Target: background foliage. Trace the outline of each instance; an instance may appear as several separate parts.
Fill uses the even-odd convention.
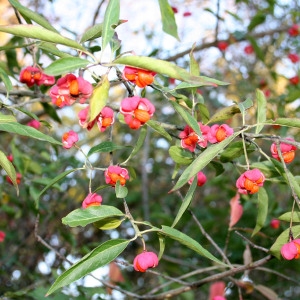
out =
[[[288,30],[299,21],[299,7],[297,1],[147,1],[120,1],[120,16],[117,1],[84,1],[19,1],[1,1],[3,12],[0,29],[1,39],[0,85],[1,101],[0,123],[1,139],[1,186],[0,229],[7,234],[0,246],[0,296],[4,299],[42,299],[58,276],[73,264],[97,247],[96,262],[106,266],[92,278],[88,276],[52,293],[48,299],[163,299],[169,293],[178,299],[208,299],[210,284],[216,280],[224,280],[227,287],[225,299],[297,299],[299,295],[299,262],[278,260],[279,244],[287,241],[290,216],[283,218],[278,229],[270,227],[270,221],[292,210],[293,203],[299,195],[299,157],[284,169],[281,163],[267,159],[274,136],[282,139],[289,136],[299,141],[299,108],[300,86],[289,81],[290,77],[299,76],[299,62],[293,63],[288,57],[289,53],[299,54],[299,35],[292,36]],[[144,89],[135,88],[134,93],[145,96],[155,104],[156,110],[153,120],[137,131],[130,130],[122,120],[117,120],[110,131],[102,133],[96,128],[88,131],[79,127],[77,113],[83,108],[80,104],[60,109],[51,104],[47,86],[28,88],[18,80],[21,69],[35,63],[57,78],[68,72],[81,73],[96,86],[108,69],[121,70],[125,64],[157,70],[154,84]],[[135,221],[150,222],[155,231],[144,234],[148,251],[164,251],[158,267],[143,274],[133,271],[132,260],[143,248],[139,240],[128,242],[135,234],[129,221],[125,221],[116,229],[100,230],[92,224],[71,227],[65,217],[80,207],[89,190],[90,175],[92,188],[103,196],[103,204],[125,213],[123,201],[111,187],[105,186],[103,171],[109,164],[125,162],[136,145],[140,146],[139,150],[126,164],[131,174],[126,202]],[[211,145],[204,151],[198,149],[196,154],[180,152],[178,135],[187,123],[197,120],[208,124],[225,123],[233,127],[237,134],[223,144]],[[235,181],[246,168],[247,160],[244,155],[242,137],[244,137],[251,168],[259,168],[267,178],[263,190],[257,195],[241,195],[244,212],[238,223],[229,229],[230,215],[230,201],[236,194]],[[121,100],[128,96],[128,89],[113,72],[109,76],[110,85],[108,103],[117,111]],[[193,192],[187,183],[187,167],[195,173],[202,168],[208,179],[206,184]],[[79,133],[79,148],[63,149],[60,142],[63,133],[71,129]],[[246,268],[237,273],[208,259],[209,254],[224,262],[216,245],[221,249],[227,261],[236,267],[246,266],[253,261],[255,266],[251,271]],[[42,125],[38,132],[25,125],[32,119],[38,119]],[[99,151],[97,145],[112,140],[117,149],[109,145],[106,151]],[[92,166],[100,168],[92,171],[83,167],[89,151]],[[186,235],[181,239],[171,227],[177,215],[175,229]],[[15,24],[34,24],[27,31]],[[140,57],[119,55],[130,50]],[[13,154],[13,169],[5,158]],[[17,184],[15,172],[22,174],[21,184]],[[220,40],[228,46],[224,51],[220,50]],[[250,44],[254,52],[246,53],[244,49]],[[300,234],[299,226],[294,227],[295,238]],[[14,186],[6,181],[7,173],[13,180]],[[273,258],[265,253],[273,246]],[[106,261],[101,261],[105,255],[101,251],[110,255]],[[192,247],[195,240],[202,248]],[[182,198],[189,207],[182,208]],[[282,232],[280,243],[274,243]],[[147,223],[143,223],[142,230],[148,229]],[[300,221],[294,216],[294,226]],[[108,264],[116,258],[116,264]],[[229,273],[219,277],[227,269]],[[71,8],[74,16],[68,14]]]

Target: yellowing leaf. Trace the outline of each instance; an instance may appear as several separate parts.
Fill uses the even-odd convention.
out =
[[[90,100],[89,113],[89,122],[93,121],[99,114],[101,111],[105,106],[107,102],[109,89],[110,87],[110,83],[106,74],[102,78],[101,82],[98,84],[94,90]]]

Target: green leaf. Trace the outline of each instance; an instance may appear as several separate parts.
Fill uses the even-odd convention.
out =
[[[258,205],[257,210],[258,210],[257,214],[256,225],[252,233],[252,237],[257,233],[258,233],[263,226],[267,217],[268,209],[268,195],[266,191],[263,187],[260,187],[258,193]]]
[[[284,98],[285,102],[288,103],[292,102],[300,98],[300,89],[294,89],[296,90],[291,90],[289,91],[287,96],[285,97]]]
[[[196,45],[195,43],[194,43],[192,48],[189,54],[190,62],[190,74],[197,76],[201,73],[200,72],[199,64],[195,58],[194,57],[193,52]]]
[[[277,218],[282,221],[290,222],[292,218],[293,223],[294,222],[300,222],[300,213],[299,211],[296,211],[292,212],[287,212]]]
[[[44,73],[46,74],[55,76],[74,71],[87,66],[90,62],[88,60],[77,57],[65,57],[57,60],[44,69]]]
[[[105,242],[96,248],[86,255],[79,261],[73,265],[66,271],[58,277],[52,286],[51,286],[46,295],[47,296],[51,294],[58,289],[67,285],[73,282],[90,273],[98,268],[103,266],[107,264],[112,261],[121,254],[130,242],[130,241],[122,239],[116,239]]]
[[[97,38],[102,36],[102,33],[103,25],[101,22],[100,24],[96,24],[86,30],[82,36],[80,40],[81,43],[83,43],[87,41],[93,40]]]
[[[126,146],[117,145],[111,141],[105,141],[101,143],[100,144],[95,146],[90,149],[87,155],[88,156],[92,155],[92,154],[101,152],[102,153],[108,152],[112,152],[116,150],[119,150],[127,148]]]
[[[162,234],[158,234],[159,242],[159,247],[160,245],[159,249],[161,250],[159,250],[158,259],[160,260],[162,258],[165,248],[165,238]]]
[[[244,114],[246,110],[247,110],[253,106],[253,101],[249,98],[248,97],[245,101],[238,103],[238,106],[242,114]]]
[[[128,193],[128,189],[124,186],[121,185],[119,179],[116,183],[115,188],[116,197],[119,198],[124,198],[126,197]]]
[[[177,112],[184,120],[194,131],[197,135],[201,137],[202,135],[199,124],[198,123],[196,119],[182,106],[176,102],[174,101],[170,101],[174,108]]]
[[[256,27],[261,24],[265,22],[266,18],[266,14],[260,11],[252,18],[252,20],[250,22],[249,26],[248,24],[248,31],[251,31]]]
[[[257,168],[268,178],[273,178],[277,176],[278,176],[278,169],[277,171],[273,163],[269,161],[264,161],[262,162],[255,162],[251,163],[251,167],[253,168]]]
[[[111,230],[116,228],[119,227],[124,220],[125,219],[121,219],[112,217],[109,217],[98,221],[94,223],[94,226],[101,230]]]
[[[180,40],[178,34],[177,30],[177,26],[173,10],[172,9],[167,0],[159,0],[159,3],[162,21],[163,27],[163,31],[170,35],[174,37],[179,41]]]
[[[7,115],[0,113],[0,124],[2,123],[17,122],[16,118],[12,115]]]
[[[189,179],[193,177],[207,165],[208,165],[211,160],[215,157],[228,145],[233,141],[235,137],[239,135],[243,130],[236,132],[221,142],[210,146],[204,151],[194,160],[192,164],[187,167],[181,175],[178,180],[174,187],[172,188],[171,192],[177,190],[187,183]]]
[[[66,217],[62,218],[62,223],[71,227],[81,226],[84,227],[89,224],[105,219],[109,217],[124,217],[124,214],[118,209],[113,206],[103,205],[99,205],[101,206],[92,206],[85,209],[80,208],[73,211],[69,213]]]
[[[50,181],[47,185],[40,193],[38,198],[39,198],[51,187],[60,180],[64,178],[69,174],[73,172],[79,170],[77,169],[70,169],[72,170],[68,170],[60,174]]]
[[[48,104],[50,103],[44,102],[39,103],[43,106],[44,110],[47,114],[49,116],[54,120],[59,123],[61,124],[62,122],[58,114],[57,115],[57,110],[53,107],[55,106]]]
[[[120,6],[120,0],[110,0],[107,7],[105,12],[103,25],[102,34],[102,50],[103,52],[105,48],[113,36],[115,31],[114,29],[118,23],[119,22]]]
[[[237,141],[232,143],[221,153],[220,157],[220,161],[224,163],[232,161],[235,159],[240,157],[240,156],[244,155],[243,142],[241,141]],[[249,153],[255,151],[256,149],[254,145],[251,144],[246,146],[247,153]]]
[[[214,168],[216,172],[215,176],[218,176],[225,172],[225,170],[223,164],[215,161],[211,161],[210,163]]]
[[[122,56],[113,61],[113,64],[117,64],[126,65],[153,71],[157,73],[166,75],[172,78],[184,81],[195,86],[201,86],[208,85],[212,86],[221,85],[225,85],[228,83],[218,81],[214,79],[208,77],[202,76],[195,76],[191,74],[185,70],[179,67],[173,63],[162,60],[156,59],[151,57],[139,56]]]
[[[280,125],[290,127],[300,128],[300,119],[298,118],[278,118],[274,120],[266,120],[265,123],[267,124],[276,125]]]
[[[257,41],[254,37],[248,36],[247,37],[247,38],[251,44],[257,57],[258,57],[263,63],[265,59],[265,55],[263,51],[259,45],[258,45]]]
[[[27,25],[0,25],[0,32],[4,32],[12,34],[18,36],[22,37],[35,39],[48,42],[51,42],[55,44],[59,44],[63,45],[79,50],[86,52],[85,48],[75,41],[65,37],[57,33],[47,29],[41,27],[36,25],[31,25],[25,24]]]
[[[181,218],[184,213],[188,208],[193,198],[193,196],[197,186],[197,177],[196,175],[185,197],[182,202],[181,206],[173,222],[171,227],[175,227],[175,226]]]
[[[35,114],[32,112],[25,109],[21,107],[17,107],[16,109],[25,114],[31,118],[36,120],[39,121],[39,119],[36,114]],[[15,122],[17,122],[16,120]]]
[[[275,159],[271,158],[271,160],[274,165],[276,169],[281,175],[285,180],[288,185],[291,184],[292,187],[295,192],[300,199],[300,187],[296,179],[293,175],[289,170],[285,171],[283,167],[281,162],[280,162]]]
[[[227,265],[215,257],[198,243],[198,242],[187,235],[176,229],[163,225],[161,230],[160,233],[165,235],[177,241],[191,249],[197,253],[219,264],[227,266]]]
[[[54,55],[62,58],[65,57],[73,57],[73,56],[67,53],[61,51],[57,48],[55,44],[48,42],[38,42],[40,43],[36,43],[37,47],[40,49],[44,51],[44,53],[48,54],[50,53]]]
[[[209,120],[206,124],[219,122],[222,121],[227,120],[234,116],[236,114],[241,112],[239,106],[236,104],[226,107],[223,108],[217,111]]]
[[[54,32],[58,33],[58,32],[44,17],[37,13],[35,13],[35,12],[20,4],[19,1],[13,0],[9,0],[10,3],[22,16],[31,20],[45,28]]]
[[[3,68],[0,67],[0,78],[3,82],[5,86],[7,93],[6,92],[6,97],[10,96],[9,95],[9,93],[12,89],[12,84],[9,77]]]
[[[96,24],[86,30],[82,36],[80,40],[80,43],[85,43],[83,42],[94,40],[102,36],[103,25],[101,22],[100,24]],[[113,24],[112,27],[115,28],[116,26],[124,23],[128,21],[126,20],[118,20],[120,21],[116,24]]]
[[[102,78],[101,82],[94,88],[93,93],[90,99],[89,114],[89,122],[93,121],[100,113],[101,111],[105,106],[107,102],[109,92],[110,84],[107,75],[103,75]]]
[[[16,173],[15,169],[13,165],[8,159],[5,154],[1,151],[0,152],[0,164],[1,166],[7,174],[11,180],[13,184],[17,191],[17,195],[19,192],[18,185],[16,179]]]
[[[259,123],[264,123],[266,120],[267,106],[267,102],[264,94],[262,90],[256,89],[257,110],[257,123],[260,125],[257,125],[255,132],[257,135],[263,129],[264,125]]]
[[[29,137],[48,142],[58,145],[62,145],[62,143],[61,142],[56,140],[50,136],[46,135],[32,127],[13,122],[8,122],[10,123],[0,123],[0,131],[4,131],[17,134],[20,135]]]
[[[208,121],[209,123],[210,115],[209,111],[206,105],[202,103],[197,103],[195,107],[195,108],[198,112],[198,115],[200,115],[200,118],[203,124],[206,124]]]
[[[141,148],[144,144],[145,139],[147,134],[147,127],[141,127],[139,137],[131,153],[128,158],[127,158],[125,162],[122,163],[122,165],[126,165],[127,162],[138,153]],[[145,124],[150,123],[148,122],[152,120],[150,120]]]
[[[158,133],[164,137],[169,141],[173,140],[172,139],[172,138],[166,130],[161,126],[159,122],[152,120],[148,120],[146,123],[146,125],[150,127]]]
[[[185,165],[190,164],[193,160],[193,156],[191,152],[186,150],[181,147],[177,146],[171,146],[169,149],[169,154],[172,159],[178,164]]]
[[[183,82],[177,85],[173,90],[185,89],[189,89],[198,87],[207,86],[213,86],[215,87],[219,85],[225,85],[229,84],[227,82],[223,82],[215,79],[204,76],[189,75],[191,79],[187,78],[188,79],[181,79],[186,81],[187,82]],[[188,82],[192,81],[191,82],[191,83]]]
[[[289,242],[289,232],[290,232],[289,228],[288,228],[279,235],[275,242],[271,247],[270,249],[270,253],[280,260],[281,259],[283,259],[280,252],[282,246],[287,243]],[[295,239],[300,237],[300,225],[295,225],[297,226],[292,226],[292,230],[293,236]]]

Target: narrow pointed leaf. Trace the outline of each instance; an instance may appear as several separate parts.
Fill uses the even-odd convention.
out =
[[[124,215],[120,210],[112,206],[105,205],[102,205],[98,206],[92,206],[85,209],[80,208],[73,211],[66,216],[67,217],[62,218],[62,223],[71,227],[81,226],[83,227],[89,224],[105,219],[109,217],[123,217]]]
[[[227,266],[225,264],[214,256],[208,251],[199,244],[198,242],[187,235],[176,229],[166,226],[163,225],[161,230],[160,233],[177,241],[191,249],[202,256],[203,256],[219,264]]]
[[[51,53],[52,54],[56,56],[61,58],[66,57],[73,57],[73,56],[65,52],[60,51],[56,46],[55,44],[48,42],[47,42],[41,41],[43,42],[36,43],[38,48],[42,50],[47,54]]]
[[[90,28],[85,31],[80,40],[81,43],[95,39],[102,36],[102,33],[103,25],[101,22],[100,24],[96,24]]]
[[[263,51],[257,42],[257,39],[249,35],[248,34],[247,38],[251,44],[257,57],[262,61],[264,62],[265,58],[265,55]]]
[[[67,176],[69,174],[78,170],[79,169],[70,169],[72,170],[68,170],[60,174],[50,181],[47,185],[40,193],[38,197],[39,198],[51,187],[56,183]]]
[[[285,126],[292,127],[300,128],[300,119],[298,118],[278,118],[274,120],[266,120],[265,122],[266,124],[279,125]]]
[[[184,81],[195,86],[206,85],[210,85],[214,86],[224,84],[228,84],[208,77],[202,76],[195,76],[191,74],[185,70],[177,66],[173,63],[162,60],[156,59],[151,57],[139,56],[123,56],[113,61],[113,64],[117,64],[126,65],[153,71],[157,73],[166,75],[172,78]]]
[[[222,121],[227,120],[231,118],[236,114],[241,112],[239,106],[236,104],[229,106],[221,109],[216,112],[209,120],[206,124],[219,122]]]
[[[185,197],[184,198],[180,208],[175,218],[171,227],[175,227],[175,226],[181,218],[184,213],[188,208],[193,198],[193,196],[197,186],[197,176],[196,176],[193,181]]]
[[[80,40],[80,43],[85,43],[83,42],[94,40],[102,36],[103,24],[101,23],[97,24],[96,24],[86,30],[82,36]],[[126,20],[119,20],[117,24],[113,24],[112,26],[113,28],[126,22],[128,21]]]
[[[158,234],[159,242],[159,246],[160,246],[159,250],[158,259],[160,260],[162,258],[165,248],[165,236],[164,236],[160,234]]]
[[[241,141],[237,141],[232,143],[221,153],[220,157],[220,161],[224,163],[226,162],[233,161],[233,160],[238,158],[243,155],[244,155],[243,142]],[[256,150],[256,148],[254,145],[250,144],[251,145],[247,145],[246,148],[247,153],[250,153]]]
[[[282,259],[281,252],[280,254],[281,247],[285,244],[289,242],[289,235],[290,229],[288,228],[280,234],[277,238],[275,242],[270,249],[270,253],[279,259]],[[300,225],[295,225],[297,226],[292,226],[291,230],[292,230],[293,235],[294,239],[300,238]]]
[[[256,221],[256,225],[252,233],[252,237],[257,233],[258,233],[263,226],[266,220],[268,211],[268,195],[266,191],[263,187],[260,187],[258,193],[257,192],[258,198],[257,217]]]
[[[172,139],[172,138],[168,132],[161,126],[160,127],[160,123],[153,120],[150,120],[146,122],[146,125],[150,127],[164,137],[169,141],[173,140]]]
[[[128,147],[124,146],[118,145],[110,141],[105,141],[101,143],[100,144],[95,146],[90,149],[87,155],[88,156],[93,155],[91,154],[102,152],[100,153],[112,152],[116,150],[119,150],[127,148]]]
[[[55,76],[74,71],[87,66],[90,62],[88,60],[77,57],[65,57],[57,60],[44,69],[44,73],[46,74]]]
[[[7,174],[11,180],[13,184],[17,191],[18,194],[19,192],[18,185],[16,181],[16,173],[15,169],[13,165],[8,159],[5,154],[1,151],[0,152],[0,164],[1,166]]]
[[[79,261],[73,265],[66,271],[58,277],[47,293],[46,297],[51,294],[58,289],[62,287],[66,286],[79,279],[87,275],[93,271],[107,264],[112,261],[122,253],[129,243],[130,241],[122,239],[116,239],[105,242],[96,248],[86,255]]]
[[[94,226],[101,230],[111,230],[116,228],[119,227],[124,220],[124,217],[123,219],[112,217],[107,217],[107,218],[100,220],[94,223]]]
[[[9,0],[10,4],[18,11],[19,11],[21,15],[31,20],[45,28],[54,32],[58,33],[58,32],[44,17],[37,13],[20,4],[19,1],[13,0]]]
[[[289,222],[290,222],[292,218],[293,222],[300,222],[300,213],[299,211],[295,211],[293,212],[289,212],[285,213],[277,218],[280,219],[278,220]]]
[[[13,122],[8,122],[10,123],[0,123],[0,131],[4,131],[33,138],[44,141],[49,142],[53,144],[60,145],[62,145],[62,143],[51,137],[29,126]]]
[[[115,30],[114,28],[115,28],[119,21],[120,7],[120,0],[110,0],[108,4],[107,8],[105,12],[103,25],[102,34],[102,52],[112,38],[114,34]]]
[[[198,123],[196,119],[182,106],[176,102],[175,101],[171,101],[171,103],[174,108],[178,113],[190,127],[194,130],[197,135],[201,137],[202,135],[199,124]]]
[[[261,11],[258,11],[258,13],[252,17],[252,19],[249,25],[248,26],[248,31],[251,31],[256,27],[261,24],[265,22],[266,18],[266,14]]]
[[[118,198],[122,198],[121,199],[126,197],[128,193],[128,191],[127,187],[121,185],[119,180],[118,182],[117,180],[115,188],[116,197]]]
[[[16,118],[12,115],[7,115],[0,113],[0,124],[2,123],[17,122]]]
[[[194,49],[194,48],[196,45],[194,42],[192,49],[189,54],[190,62],[190,73],[193,75],[198,76],[200,73],[199,63],[197,61],[194,57],[193,53]]]
[[[96,86],[90,99],[89,114],[89,122],[93,121],[100,113],[101,111],[105,106],[107,102],[109,92],[110,84],[109,80],[108,79],[106,74],[102,78],[101,82]]]
[[[12,84],[9,77],[3,68],[0,67],[0,78],[4,84],[6,89],[6,97],[10,96],[9,95],[9,93],[12,89]]]
[[[261,90],[257,89],[256,92],[257,110],[257,123],[261,125],[259,125],[257,126],[255,132],[257,135],[263,129],[264,125],[259,123],[264,123],[266,119],[267,107],[267,103],[266,98],[264,94]]]
[[[163,27],[163,31],[179,40],[179,38],[177,30],[177,26],[173,10],[172,9],[167,0],[159,0],[159,3],[162,21]]]
[[[186,150],[181,147],[177,146],[171,146],[169,149],[169,153],[170,157],[174,160],[174,162],[178,164],[185,165],[190,164],[193,160],[193,156],[191,152]]]
[[[85,48],[75,41],[65,37],[57,33],[39,26],[35,25],[31,25],[27,24],[28,25],[0,25],[0,32],[4,32],[12,34],[17,36],[35,39],[48,42],[51,42],[55,44],[59,44],[63,45],[86,52]]]
[[[145,139],[147,134],[147,127],[143,126],[140,131],[139,137],[132,151],[129,156],[126,160],[126,161],[122,163],[122,165],[126,165],[127,162],[138,153],[141,148],[144,144]],[[148,122],[152,120],[150,120],[145,124],[150,123]]]
[[[246,110],[247,110],[253,106],[253,101],[249,98],[244,101],[239,103],[238,102],[238,106],[242,114],[244,114]]]
[[[211,160],[215,157],[228,145],[233,141],[235,137],[239,135],[243,130],[241,131],[235,132],[235,133],[227,138],[221,142],[210,146],[197,157],[192,164],[188,166],[179,178],[177,182],[171,191],[171,192],[176,190],[180,188],[187,183],[189,179],[193,177],[207,165],[208,165]]]
[[[271,158],[271,160],[274,165],[276,169],[281,175],[284,179],[288,185],[290,184],[297,195],[300,199],[300,188],[299,184],[294,176],[289,170],[285,171],[281,163],[275,159]]]

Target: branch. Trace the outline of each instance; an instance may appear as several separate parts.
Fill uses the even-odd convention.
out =
[[[242,38],[235,42],[239,42],[244,41],[248,39],[248,37],[251,37],[255,39],[273,35],[272,34],[285,32],[290,28],[286,26],[280,28],[264,32],[260,32],[255,34],[250,35],[246,35]],[[203,43],[193,48],[193,52],[199,51],[208,48],[213,47],[217,47],[218,40],[216,38],[213,42]],[[175,61],[183,56],[188,54],[191,52],[192,48],[188,49],[168,58],[164,59],[167,61]],[[231,37],[226,40],[223,40],[231,44],[233,43]]]
[[[196,281],[192,283],[188,286],[182,287],[165,292],[154,296],[147,295],[145,296],[139,296],[138,300],[139,299],[153,299],[158,300],[163,299],[170,298],[183,293],[196,289],[205,284],[211,282],[219,280],[229,276],[232,276],[238,273],[243,272],[246,270],[251,270],[263,265],[273,258],[272,254],[265,257],[252,263],[235,268],[213,275],[206,277],[205,278],[198,281]]]

